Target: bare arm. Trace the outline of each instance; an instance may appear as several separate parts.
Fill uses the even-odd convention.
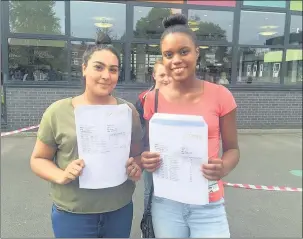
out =
[[[132,143],[131,146],[130,152],[130,156],[134,158],[135,162],[137,163],[140,168],[142,168],[141,157],[141,155],[143,147],[143,143],[141,142],[137,143]]]
[[[148,151],[150,150],[149,143],[149,121],[147,120],[145,120],[145,130],[146,128],[145,133],[143,140],[144,138],[144,151]]]
[[[220,118],[220,125],[222,141],[223,150],[223,154],[222,158],[224,170],[224,175],[222,176],[226,176],[235,168],[239,161],[240,155],[240,153],[238,145],[237,128],[236,123],[236,110],[232,111],[226,115]]]
[[[38,139],[37,139],[30,161],[30,165],[33,172],[38,176],[48,181],[61,184],[61,182],[63,178],[64,171],[57,167],[57,166],[53,161],[54,156],[56,151],[56,149],[46,144],[45,144]]]

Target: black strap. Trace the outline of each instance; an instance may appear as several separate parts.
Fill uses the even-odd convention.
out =
[[[156,89],[155,92],[155,102],[154,109],[154,113],[157,113],[158,109],[158,101],[159,89]]]
[[[153,181],[153,179],[151,183],[151,188],[149,196],[148,203],[147,211],[150,211],[151,209],[151,205],[154,188]],[[154,113],[157,113],[158,109],[158,101],[159,89],[156,89],[155,92],[155,100],[154,109]]]

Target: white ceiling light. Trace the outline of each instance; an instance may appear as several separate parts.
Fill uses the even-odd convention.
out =
[[[105,23],[99,22],[101,23],[94,23],[95,26],[102,28],[109,28],[113,26],[113,24],[109,23]]]
[[[271,36],[277,34],[277,32],[273,32],[267,31],[269,32],[261,32],[258,34],[265,36]]]

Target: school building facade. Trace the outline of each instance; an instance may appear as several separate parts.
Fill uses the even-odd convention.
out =
[[[116,95],[134,103],[139,93],[149,87],[152,81],[151,70],[155,61],[161,57],[159,45],[162,29],[162,19],[173,13],[182,13],[188,16],[190,28],[196,32],[199,41],[200,55],[197,65],[197,76],[202,79],[225,85],[231,90],[238,104],[238,127],[243,129],[302,128],[302,1],[198,1],[194,0],[164,1],[139,1],[1,1],[1,58],[2,90],[1,124],[2,130],[12,130],[39,124],[43,112],[51,103],[62,98],[76,95],[82,92],[81,74],[82,55],[86,48],[93,43],[98,32],[103,31],[109,35],[121,53],[121,66],[119,83],[115,90]]]

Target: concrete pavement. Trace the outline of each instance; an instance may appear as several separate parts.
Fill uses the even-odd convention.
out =
[[[48,194],[49,190],[49,184],[33,175],[29,166],[29,159],[34,143],[35,137],[1,137],[1,238],[34,238],[53,237],[50,219],[51,201]],[[232,236],[233,237],[302,237],[302,192],[276,192],[240,189],[225,187],[226,205]],[[302,169],[302,135],[297,133],[289,134],[249,134],[239,135],[239,141],[241,152],[241,160],[237,168],[224,180],[233,183],[242,183],[283,186],[298,187],[302,188],[302,178],[290,174],[289,170]],[[132,236],[140,236],[139,225],[143,211],[143,183],[139,181],[134,197],[135,209]]]

